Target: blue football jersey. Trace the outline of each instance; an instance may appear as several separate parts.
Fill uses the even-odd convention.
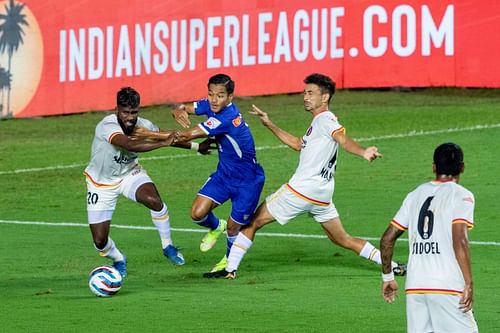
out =
[[[243,118],[238,107],[234,103],[230,103],[224,109],[217,113],[211,111],[209,103],[207,99],[202,99],[194,104],[196,115],[206,115],[208,119],[198,125],[209,137],[214,137],[217,141],[219,153],[219,162],[217,168],[217,173],[233,185],[244,183],[252,183],[264,181],[264,173],[262,168],[258,163],[256,157],[255,144],[249,127]]]

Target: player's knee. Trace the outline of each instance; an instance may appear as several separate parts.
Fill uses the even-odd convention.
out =
[[[193,221],[199,221],[203,219],[207,214],[207,213],[205,210],[198,206],[194,205],[191,210],[191,217]]]
[[[235,223],[228,223],[227,228],[227,232],[228,236],[236,236],[240,230],[241,229],[240,225],[239,225]]]
[[[156,211],[161,211],[163,207],[163,202],[159,196],[153,195],[151,195],[146,197],[143,203],[146,206],[151,210]]]
[[[108,240],[108,237],[101,236],[97,236],[93,239],[96,249],[101,250],[105,248],[107,244]]]

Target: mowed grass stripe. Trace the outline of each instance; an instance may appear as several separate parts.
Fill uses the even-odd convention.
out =
[[[366,142],[390,139],[395,139],[419,136],[426,136],[438,134],[488,129],[500,128],[500,123],[495,124],[490,124],[478,125],[460,128],[451,128],[429,131],[415,130],[405,133],[397,134],[393,134],[363,138],[355,138],[356,141],[361,142]],[[75,164],[48,166],[49,167],[29,168],[4,171],[0,171],[0,175],[10,175],[14,174],[36,172],[57,170],[60,169],[81,168],[87,165],[87,163],[73,163]],[[195,157],[199,155],[192,153],[190,154],[182,154],[163,156],[141,157],[142,161],[155,160],[174,159]],[[274,145],[272,146],[262,146],[256,147],[256,150],[261,151],[287,148],[287,145]]]
[[[88,227],[88,224],[81,223],[65,222],[28,221],[7,220],[0,220],[0,224],[9,224],[34,225],[64,227]],[[283,233],[279,233],[259,232],[258,236],[276,237],[295,238],[318,239],[325,239],[328,237],[324,235],[305,234]],[[114,224],[111,227],[120,229],[141,230],[151,230],[155,231],[156,227],[126,225]],[[172,231],[199,233],[205,233],[207,230],[186,228],[171,228]],[[477,245],[483,245],[500,246],[500,242],[482,241],[469,241],[470,244]],[[380,237],[372,237],[354,236],[367,240],[380,240]],[[408,241],[408,238],[398,238],[402,241]]]

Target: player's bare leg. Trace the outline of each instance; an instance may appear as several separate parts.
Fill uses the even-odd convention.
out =
[[[380,265],[381,265],[381,258],[380,251],[369,242],[360,238],[354,237],[346,232],[339,218],[338,217],[321,224],[322,228],[333,243],[342,247],[353,251],[357,254]],[[392,262],[392,267],[396,275],[405,275],[406,271],[405,265]]]
[[[348,234],[345,230],[339,218],[338,217],[320,224],[330,240],[335,244],[347,249],[349,249],[359,254],[367,241],[359,238],[354,237]]]
[[[152,183],[145,183],[138,188],[135,194],[136,200],[151,210],[156,211],[160,211],[163,207],[164,204],[157,190],[155,185]]]
[[[216,208],[218,204],[208,197],[197,195],[193,203],[191,213],[191,217],[194,223],[207,228],[211,230],[202,238],[200,245],[200,249],[202,252],[206,252],[213,248],[215,245],[219,236],[226,231],[226,227],[227,223],[226,220],[220,219],[216,217],[212,210]]]
[[[137,202],[141,203],[145,206],[150,209],[151,217],[159,233],[162,245],[163,253],[174,265],[183,265],[185,261],[183,256],[178,249],[178,248],[173,245],[171,238],[170,222],[168,208],[161,198],[154,183],[149,182],[141,185],[136,191],[135,195]]]
[[[110,228],[110,222],[112,221],[104,221],[104,222],[93,224],[89,224],[89,226],[91,230],[92,235],[94,244],[97,249],[103,249],[108,241],[109,232]]]
[[[95,248],[99,253],[99,255],[106,257],[113,260],[113,265],[120,273],[124,277],[127,275],[126,270],[126,259],[122,252],[117,248],[113,240],[109,236],[110,225],[111,221],[104,221],[104,222],[92,224],[89,225],[91,230],[92,235]]]

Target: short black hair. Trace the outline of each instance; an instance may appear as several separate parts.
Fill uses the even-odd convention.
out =
[[[217,74],[209,78],[208,85],[206,86],[210,86],[210,84],[217,84],[224,85],[226,88],[228,94],[233,94],[235,86],[234,82],[228,75],[224,74]]]
[[[322,94],[328,93],[330,96],[328,101],[329,103],[331,99],[335,93],[335,89],[336,83],[329,77],[325,75],[318,73],[314,73],[309,75],[305,78],[303,82],[306,84],[313,84],[318,85]]]
[[[460,174],[462,169],[463,163],[463,152],[460,146],[454,143],[444,143],[437,147],[434,152],[433,160],[436,167],[436,173],[438,174],[456,176]]]
[[[117,106],[124,107],[129,107],[134,109],[139,107],[140,103],[140,95],[137,91],[130,87],[123,87],[118,91],[117,96],[117,101],[116,99]]]

